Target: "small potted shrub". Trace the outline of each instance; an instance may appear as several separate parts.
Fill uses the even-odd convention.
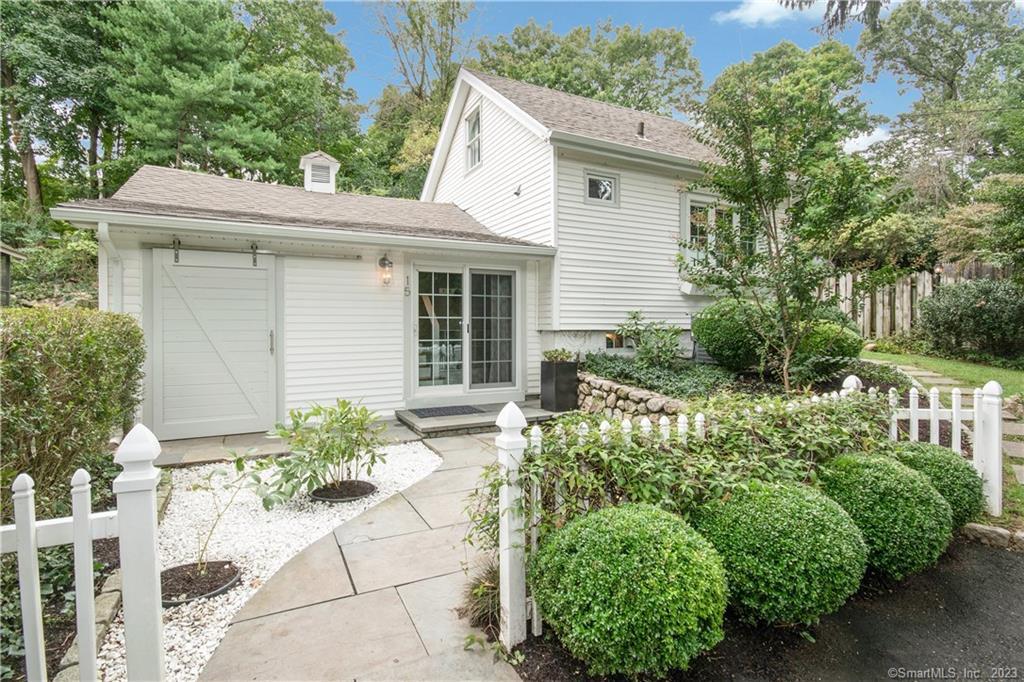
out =
[[[566,349],[554,349],[544,351],[541,372],[541,407],[552,412],[562,412],[576,409],[578,397],[578,364],[573,353]]]
[[[307,410],[292,409],[289,413],[290,424],[278,424],[271,433],[288,441],[292,450],[288,455],[263,462],[260,469],[272,468],[274,472],[257,487],[267,510],[303,491],[315,500],[334,503],[354,500],[372,494],[377,489],[374,484],[358,477],[372,473],[373,466],[385,459],[381,449],[385,443],[383,436],[384,427],[377,415],[363,406],[339,399],[333,407],[315,404]]]

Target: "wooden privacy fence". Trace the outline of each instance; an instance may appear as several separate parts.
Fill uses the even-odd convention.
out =
[[[519,484],[519,469],[524,457],[539,453],[544,446],[544,436],[539,426],[532,427],[529,440],[522,435],[527,423],[522,411],[510,401],[495,420],[500,433],[496,438],[501,485],[499,491],[499,552],[500,642],[509,650],[526,639],[528,618],[535,636],[542,634],[542,617],[535,603],[527,596],[526,573],[526,548],[537,549],[541,491],[538,483],[525,495]],[[1002,515],[1002,387],[991,380],[981,389],[974,389],[972,409],[962,409],[960,389],[954,389],[950,408],[941,407],[938,389],[930,390],[927,406],[921,406],[918,389],[910,389],[907,408],[900,408],[896,389],[891,389],[887,396],[890,407],[889,438],[895,441],[901,438],[900,421],[908,422],[907,439],[917,442],[922,421],[927,423],[930,443],[939,443],[940,422],[950,422],[953,449],[961,453],[961,436],[965,431],[964,422],[971,422],[972,464],[982,478],[987,512],[995,517]],[[702,440],[708,437],[709,423],[704,413],[677,415],[674,423],[664,414],[655,426],[645,415],[636,429],[628,418],[614,423],[603,421],[598,429],[602,442],[608,442],[611,431],[619,429],[626,441],[659,443],[671,441],[684,448],[690,439]],[[843,391],[807,398],[805,402],[838,401],[864,388],[859,377],[850,376],[843,382]],[[553,438],[577,437],[584,443],[590,435],[590,426],[581,422],[576,434],[556,433]],[[874,400],[886,399],[872,387],[867,392]],[[526,531],[526,515],[530,517],[529,538]],[[786,409],[796,409],[798,402],[791,402]]]
[[[17,558],[27,678],[33,682],[47,679],[39,572],[38,549],[72,543],[74,550],[75,600],[80,680],[84,682],[97,680],[93,559],[92,541],[98,539],[119,537],[127,671],[130,680],[162,680],[164,676],[160,572],[157,545],[156,489],[161,473],[153,464],[161,449],[158,439],[141,423],[131,430],[116,451],[114,461],[123,468],[113,483],[117,510],[92,513],[90,475],[82,468],[71,477],[72,517],[36,521],[34,481],[24,472],[17,477],[12,486],[15,524],[0,527],[0,549],[2,553],[17,552]]]
[[[966,265],[944,264],[933,271],[924,271],[911,274],[899,279],[891,285],[880,287],[868,293],[857,293],[858,274],[850,273],[828,281],[825,288],[838,302],[841,309],[855,320],[862,335],[867,338],[878,338],[909,331],[919,316],[919,301],[933,294],[936,288],[946,285],[974,279],[999,279],[1006,276],[1005,269],[981,263],[973,263]]]

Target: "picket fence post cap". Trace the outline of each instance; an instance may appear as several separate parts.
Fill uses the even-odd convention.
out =
[[[34,481],[30,475],[26,473],[20,473],[15,479],[11,488],[14,493],[25,493],[32,490],[34,487]]]
[[[530,431],[530,435],[533,437],[542,437],[542,430],[538,424],[534,424]]]
[[[985,395],[994,396],[1002,396],[1002,386],[996,381],[993,380],[988,382],[984,385],[983,392]]]
[[[150,462],[156,459],[162,450],[158,439],[146,426],[140,423],[135,425],[125,437],[115,453],[114,459],[115,463],[124,464],[138,462]]]
[[[91,476],[84,468],[80,468],[76,470],[71,479],[72,486],[77,487],[82,487],[88,485],[91,481]]]
[[[667,416],[663,415],[659,418],[659,424],[662,425],[669,425],[669,420]]]
[[[498,428],[503,430],[514,430],[521,429],[527,426],[527,421],[520,408],[514,402],[509,401],[503,408],[499,414],[495,423]]]
[[[863,386],[863,382],[855,375],[849,375],[843,380],[842,388],[854,391],[859,391]]]

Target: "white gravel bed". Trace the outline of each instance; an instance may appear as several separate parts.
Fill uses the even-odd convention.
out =
[[[168,680],[190,682],[196,679],[225,634],[232,618],[260,586],[294,555],[341,524],[421,479],[440,465],[442,459],[420,442],[411,442],[386,447],[387,461],[374,467],[372,476],[365,477],[379,487],[373,495],[356,501],[337,504],[316,503],[305,499],[296,499],[266,512],[259,498],[250,489],[242,490],[222,519],[209,545],[208,560],[232,560],[242,571],[241,584],[221,596],[164,609],[164,638],[165,662]],[[190,489],[214,468],[228,469],[228,464],[214,464],[173,470],[173,489],[170,503],[160,527],[159,548],[163,568],[196,561],[198,534],[207,530],[215,512],[211,493]],[[126,680],[122,614],[118,614],[99,651],[98,667],[102,680],[113,681]],[[229,494],[219,491],[218,497],[225,500]]]

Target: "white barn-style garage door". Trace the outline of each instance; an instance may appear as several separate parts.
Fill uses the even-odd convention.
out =
[[[177,250],[161,249],[153,249],[153,429],[161,440],[264,431],[273,425],[276,409],[274,256],[257,255],[255,265],[251,254]]]

